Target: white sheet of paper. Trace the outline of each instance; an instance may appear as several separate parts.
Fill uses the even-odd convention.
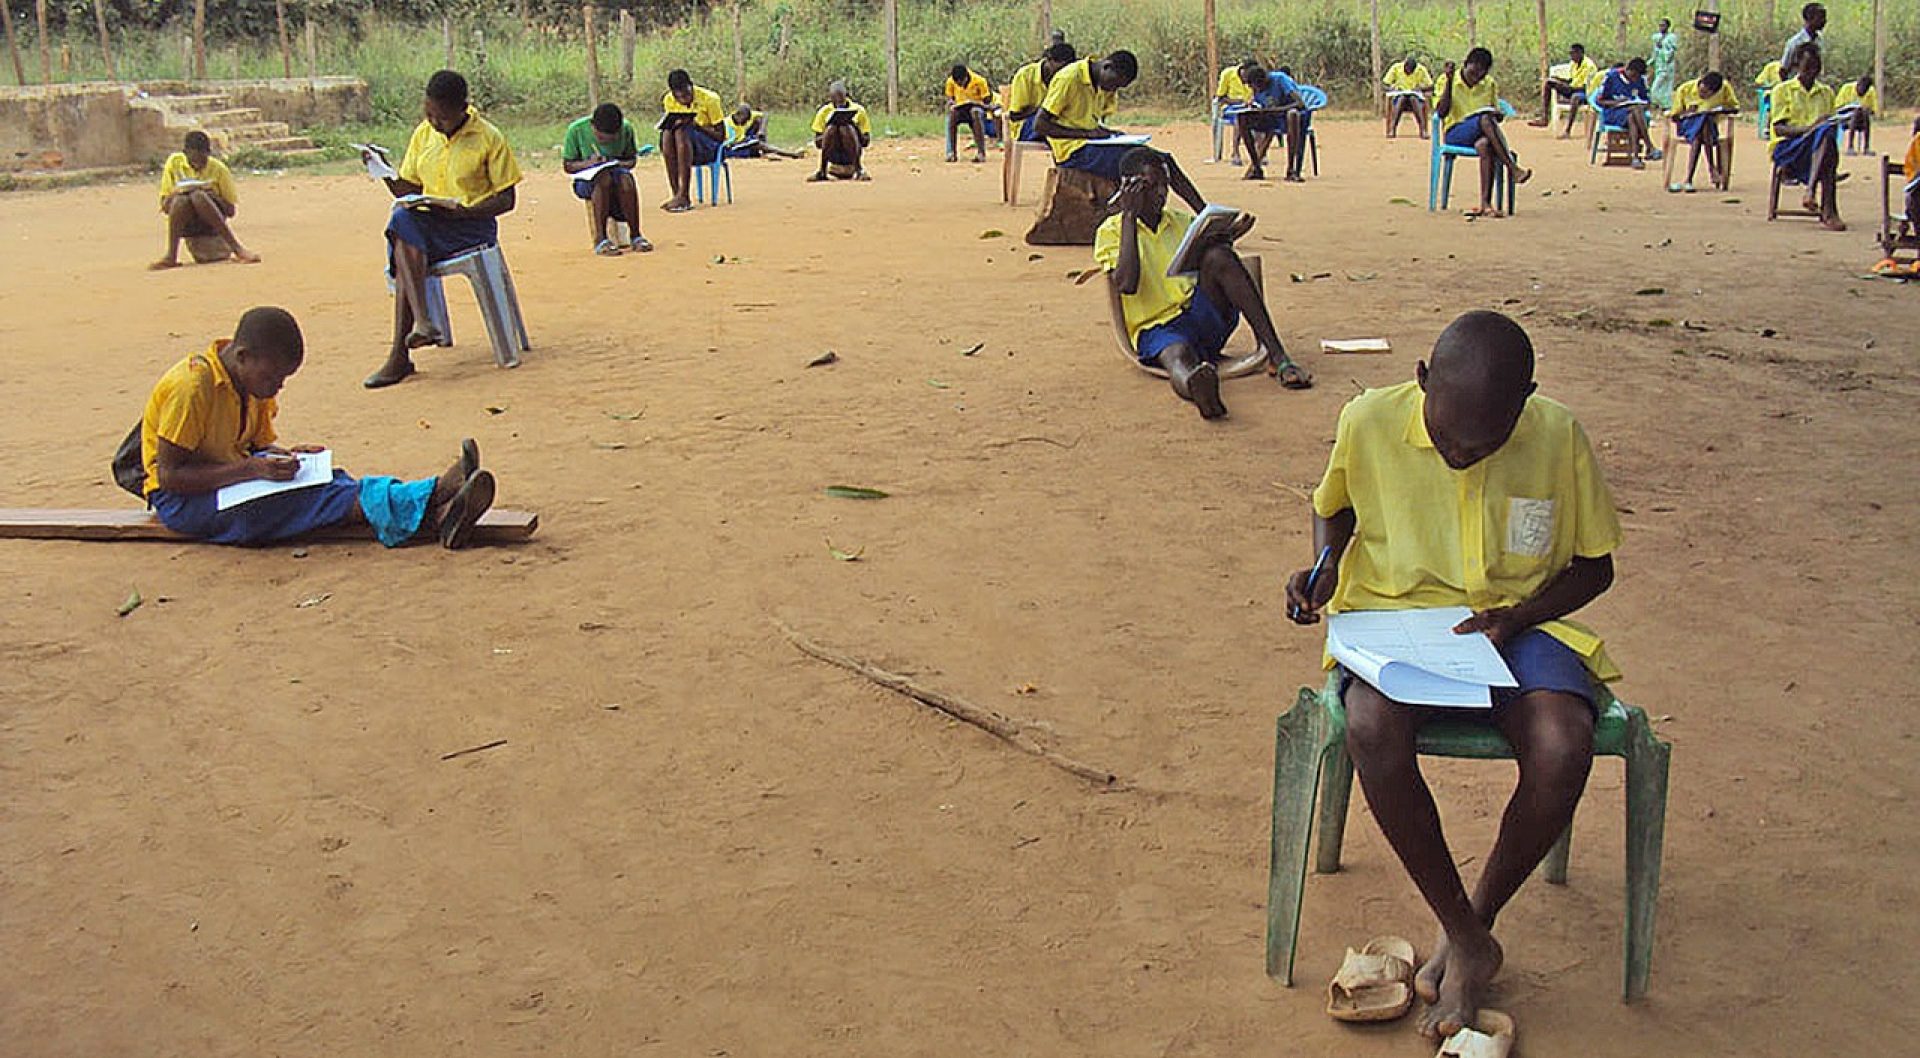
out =
[[[620,161],[607,161],[572,173],[568,174],[573,180],[590,182],[603,170],[621,165]]]
[[[316,453],[300,453],[295,456],[301,464],[293,480],[282,482],[255,479],[223,487],[217,491],[217,509],[222,511],[266,496],[327,483],[333,479],[331,450],[324,450]]]
[[[1337,661],[1391,699],[1408,704],[1454,707],[1491,707],[1491,686],[1516,687],[1515,678],[1488,638],[1482,634],[1455,634],[1452,628],[1473,614],[1466,606],[1420,610],[1388,611],[1356,611],[1334,615],[1328,619],[1327,651]]]
[[[389,161],[384,149],[372,144],[351,143],[348,145],[363,152],[366,156],[365,165],[369,176],[376,179],[398,179],[398,174]]]
[[[1091,143],[1121,146],[1137,146],[1149,144],[1151,135],[1139,134],[1124,134],[1099,139],[1086,141]]]
[[[1324,339],[1320,341],[1321,352],[1332,354],[1370,353],[1387,353],[1391,351],[1389,339],[1377,338],[1367,339]]]

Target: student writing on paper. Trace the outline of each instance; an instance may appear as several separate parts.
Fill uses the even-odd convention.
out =
[[[1490,72],[1494,60],[1490,51],[1483,47],[1473,47],[1457,70],[1453,62],[1446,63],[1439,84],[1435,110],[1441,119],[1446,145],[1471,149],[1478,153],[1480,164],[1480,205],[1466,211],[1469,216],[1498,217],[1505,215],[1492,204],[1495,170],[1505,167],[1516,186],[1530,180],[1532,172],[1519,166],[1502,131],[1497,84]]]
[[[1116,50],[1103,57],[1077,60],[1057,73],[1049,86],[1034,127],[1037,134],[1048,140],[1057,166],[1084,171],[1117,184],[1121,159],[1132,146],[1100,143],[1120,133],[1104,124],[1117,108],[1117,93],[1138,79],[1138,61],[1131,51]],[[1195,191],[1191,198],[1178,186],[1174,189],[1197,210],[1205,207]]]
[[[406,481],[381,475],[356,479],[336,469],[330,482],[269,495],[220,510],[217,495],[223,487],[253,480],[290,481],[298,469],[297,452],[319,449],[280,446],[274,426],[278,392],[303,361],[304,342],[296,320],[282,308],[257,307],[243,314],[231,339],[218,340],[170,368],[151,391],[140,423],[145,499],[168,529],[213,543],[260,545],[336,525],[366,525],[389,548],[436,532],[446,548],[463,547],[494,498],[495,483],[490,471],[480,468],[477,446],[465,441],[460,458],[439,476]]]
[[[946,162],[957,162],[957,134],[961,127],[971,127],[975,153],[974,162],[981,163],[986,159],[986,123],[991,115],[993,90],[987,79],[961,63],[953,66],[943,86],[943,92],[948,104],[946,127]]]
[[[1834,90],[1818,80],[1824,64],[1819,46],[1805,43],[1796,50],[1797,63],[1792,76],[1778,84],[1770,94],[1770,151],[1773,165],[1788,178],[1804,185],[1803,209],[1819,214],[1823,227],[1833,231],[1844,231],[1846,227],[1838,215],[1836,186],[1838,181],[1839,128],[1829,119],[1834,110]]]
[[[1195,404],[1203,418],[1214,419],[1227,414],[1219,393],[1218,361],[1222,350],[1244,314],[1267,357],[1269,369],[1287,388],[1304,389],[1312,385],[1310,376],[1288,358],[1259,290],[1230,243],[1252,227],[1253,216],[1244,214],[1229,235],[1206,248],[1197,276],[1167,276],[1168,269],[1193,216],[1166,204],[1174,166],[1170,157],[1149,147],[1135,147],[1123,158],[1119,213],[1104,220],[1095,235],[1094,255],[1120,296],[1128,330],[1141,363],[1165,369],[1176,395]]]
[[[1419,138],[1428,139],[1428,101],[1434,82],[1428,68],[1410,53],[1401,63],[1388,68],[1383,81],[1388,92],[1385,117],[1387,138],[1395,139],[1402,116],[1410,115],[1414,117]]]
[[[603,102],[591,115],[573,121],[566,131],[562,147],[563,169],[570,174],[598,168],[590,178],[570,180],[575,195],[588,203],[596,242],[594,253],[607,256],[618,255],[623,248],[614,239],[616,221],[627,223],[631,236],[627,247],[637,252],[648,252],[654,248],[641,232],[638,187],[632,171],[638,160],[638,144],[634,128],[616,104]]]
[[[797,159],[803,156],[800,152],[788,151],[773,146],[767,138],[767,121],[765,113],[742,101],[727,117],[725,123],[725,151],[729,157]]]
[[[695,165],[706,165],[714,162],[725,142],[724,107],[718,94],[694,83],[689,73],[683,69],[671,70],[667,79],[668,89],[662,99],[663,116],[659,140],[672,195],[661,207],[668,212],[692,211],[692,170]]]
[[[1675,136],[1692,146],[1685,179],[1670,186],[1668,191],[1690,193],[1694,191],[1694,180],[1700,160],[1705,154],[1712,186],[1725,189],[1727,179],[1721,168],[1719,114],[1737,112],[1739,105],[1731,86],[1719,71],[1710,71],[1701,77],[1681,84],[1673,93],[1673,105],[1669,115]]]
[[[1864,75],[1854,80],[1843,84],[1836,90],[1834,104],[1837,112],[1850,107],[1844,125],[1845,154],[1871,154],[1871,138],[1872,120],[1878,110],[1878,97],[1872,76]]]
[[[222,160],[212,157],[210,140],[206,132],[196,129],[185,134],[183,150],[170,155],[163,167],[160,185],[160,210],[167,218],[167,249],[165,255],[148,267],[156,271],[179,267],[179,250],[183,240],[197,263],[231,259],[245,263],[259,263],[261,258],[240,243],[229,222],[237,212],[237,191],[230,169]]]
[[[1416,977],[1416,990],[1430,1005],[1421,1030],[1443,1038],[1472,1022],[1504,955],[1492,931],[1498,914],[1569,824],[1591,767],[1597,681],[1618,677],[1595,635],[1565,619],[1608,589],[1622,535],[1610,494],[1586,436],[1567,408],[1535,393],[1531,342],[1516,322],[1497,313],[1476,310],[1449,324],[1413,382],[1367,391],[1342,410],[1328,467],[1313,497],[1314,551],[1330,547],[1332,559],[1308,592],[1309,570],[1291,576],[1286,595],[1296,622],[1313,623],[1320,613],[1465,606],[1474,612],[1457,630],[1483,632],[1494,642],[1518,686],[1494,688],[1490,712],[1434,710],[1398,704],[1348,673],[1343,681],[1348,748],[1373,816],[1440,925],[1440,941]],[[1499,728],[1519,759],[1519,780],[1479,879],[1470,892],[1462,882],[1416,756],[1416,735],[1436,715],[1483,719]]]
[[[1254,96],[1235,119],[1237,133],[1247,153],[1248,165],[1244,178],[1250,180],[1265,179],[1264,164],[1268,149],[1277,135],[1283,133],[1287,150],[1285,180],[1289,182],[1304,182],[1301,172],[1305,151],[1305,136],[1312,120],[1298,85],[1284,70],[1269,71],[1255,61],[1244,65],[1240,71],[1243,82],[1254,88]]]
[[[431,265],[498,242],[498,217],[516,208],[516,187],[522,175],[513,151],[502,132],[470,107],[467,81],[457,72],[441,69],[427,81],[423,104],[424,118],[413,132],[395,178],[384,181],[395,199],[424,194],[426,201],[414,207],[401,202],[392,210],[386,230],[390,274],[394,282],[394,330],[388,358],[362,385],[373,390],[399,383],[416,372],[410,351],[444,341],[429,316],[426,283]]]
[[[1635,56],[1624,67],[1610,71],[1602,81],[1595,102],[1600,109],[1602,123],[1607,126],[1625,129],[1629,140],[1629,164],[1636,169],[1644,169],[1647,160],[1659,161],[1664,156],[1651,139],[1648,113],[1651,107],[1646,60]]]
[[[844,81],[833,81],[828,88],[828,100],[817,111],[811,124],[815,145],[820,152],[818,170],[807,179],[812,182],[823,182],[832,179],[867,181],[870,177],[863,166],[864,151],[871,143],[871,124],[865,107],[851,99]]]
[[[1023,66],[1017,70],[1008,87],[1006,98],[1006,120],[1018,124],[1017,140],[1034,141],[1040,139],[1035,130],[1038,115],[1048,89],[1059,70],[1077,60],[1077,55],[1071,43],[1059,42],[1049,46],[1040,60]]]

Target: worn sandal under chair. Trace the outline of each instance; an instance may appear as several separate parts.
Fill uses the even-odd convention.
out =
[[[1508,1058],[1514,1049],[1516,1032],[1515,1023],[1510,1015],[1496,1010],[1483,1010],[1478,1013],[1472,1026],[1461,1028],[1444,1042],[1436,1054],[1436,1058]]]
[[[1406,1015],[1414,998],[1415,951],[1411,943],[1397,935],[1372,938],[1360,951],[1348,948],[1342,966],[1329,985],[1326,1011],[1332,1018],[1347,1022],[1373,1022],[1393,1020]]]

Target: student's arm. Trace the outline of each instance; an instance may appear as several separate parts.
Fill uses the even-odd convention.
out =
[[[1207,202],[1171,154],[1165,154],[1169,175],[1169,188],[1192,208],[1196,214],[1207,207]]]
[[[423,191],[423,185],[396,178],[389,178],[384,181],[393,197],[397,199],[408,195],[419,194]]]
[[[232,484],[257,479],[288,481],[295,477],[300,463],[291,456],[279,454],[258,454],[233,462],[214,462],[202,460],[192,451],[181,447],[163,438],[157,438],[156,475],[159,488],[181,495],[204,494]]]
[[[1440,93],[1435,103],[1435,112],[1444,119],[1449,115],[1452,107],[1452,93],[1455,69],[1453,63],[1447,63],[1442,76]]]
[[[1109,281],[1122,296],[1131,296],[1138,292],[1141,270],[1138,241],[1137,196],[1129,195],[1124,198],[1120,222],[1119,252],[1118,259],[1109,275]]]
[[[1287,580],[1286,593],[1291,619],[1300,624],[1314,624],[1320,619],[1320,611],[1332,597],[1337,584],[1340,562],[1356,528],[1355,512],[1349,506],[1330,517],[1323,517],[1316,513],[1313,519],[1313,553],[1317,558],[1324,548],[1329,550],[1329,556],[1314,584],[1311,596],[1305,591],[1312,572],[1311,567],[1297,571]]]
[[[1614,573],[1611,554],[1594,558],[1575,557],[1569,565],[1531,597],[1517,605],[1480,611],[1454,628],[1457,633],[1484,632],[1497,646],[1538,625],[1564,617],[1580,609],[1605,592],[1611,586]]]
[[[1036,133],[1044,138],[1098,140],[1114,135],[1114,131],[1104,127],[1097,127],[1093,129],[1083,129],[1068,127],[1061,123],[1053,113],[1043,108],[1036,122]]]

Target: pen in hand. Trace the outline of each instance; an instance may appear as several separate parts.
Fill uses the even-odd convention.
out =
[[[1322,547],[1310,571],[1302,592],[1306,600],[1311,604],[1318,581],[1324,572],[1332,553],[1332,545]],[[1289,618],[1298,623],[1307,623],[1311,615],[1310,611],[1296,605],[1289,608]]]

